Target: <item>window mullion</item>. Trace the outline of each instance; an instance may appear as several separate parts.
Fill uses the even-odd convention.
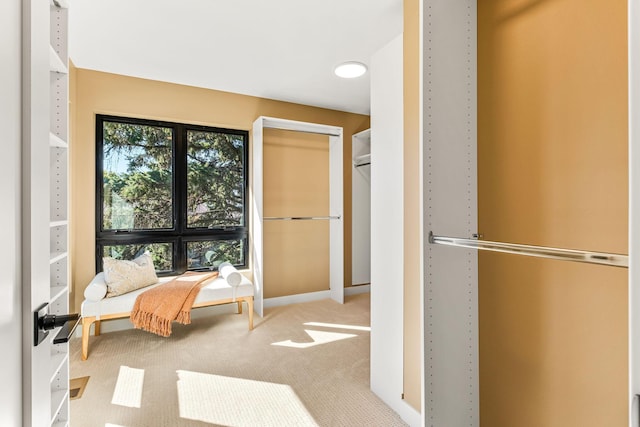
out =
[[[175,168],[174,207],[176,214],[176,229],[178,236],[183,236],[187,230],[186,225],[186,221],[187,215],[186,211],[187,201],[187,167],[186,130],[184,126],[177,124],[175,127],[175,139],[174,160]],[[176,266],[179,271],[186,271],[187,264],[186,249],[183,239],[180,237],[177,240],[175,256],[176,256]]]

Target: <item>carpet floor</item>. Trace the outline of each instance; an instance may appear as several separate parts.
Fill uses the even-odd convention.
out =
[[[112,332],[90,338],[89,359],[81,362],[80,339],[74,338],[70,346],[71,378],[90,376],[81,399],[71,400],[71,427],[87,427],[252,426],[266,427],[273,426],[405,426],[404,421],[369,390],[369,294],[348,296],[342,306],[330,299],[267,309],[264,318],[255,317],[255,329],[248,332],[246,307],[243,315],[225,313],[196,318],[191,325],[174,324],[172,336],[164,338],[139,330]]]

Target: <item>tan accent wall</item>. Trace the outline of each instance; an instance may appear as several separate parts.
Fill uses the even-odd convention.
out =
[[[351,156],[351,135],[369,127],[369,116],[342,112],[199,88],[166,83],[80,69],[74,69],[71,75],[71,84],[76,90],[71,102],[75,105],[72,113],[71,124],[73,143],[70,149],[71,161],[71,212],[73,220],[71,234],[72,245],[71,252],[73,299],[71,303],[73,309],[78,310],[83,297],[83,291],[95,273],[95,113],[145,118],[251,130],[253,121],[261,115],[344,127],[344,163],[345,273],[345,284],[350,284],[351,272],[351,166],[349,160]],[[266,180],[280,171],[280,159],[276,164],[265,164]],[[273,289],[275,296],[291,290]],[[308,291],[302,283],[296,291]],[[309,290],[313,290],[316,285],[311,283]],[[270,265],[266,264],[264,270],[269,270]]]
[[[621,0],[550,0],[526,1],[488,0],[478,3],[478,117],[479,231],[490,240],[610,252],[627,253],[627,83],[626,2]],[[479,256],[480,395],[480,424],[490,426],[627,426],[627,271],[622,269],[483,252]]]
[[[404,76],[404,204],[404,352],[404,397],[411,406],[420,411],[422,402],[421,389],[422,368],[421,351],[421,297],[421,232],[420,224],[422,216],[420,174],[420,87],[419,83],[420,61],[419,0],[404,0],[403,72]]]
[[[329,216],[329,137],[327,136],[269,129],[265,129],[263,142],[264,152],[264,161],[266,165],[275,165],[269,173],[265,174],[263,188],[264,217],[299,216]],[[298,293],[329,290],[329,222],[322,220],[310,221],[265,221],[264,226],[264,298],[276,297]]]

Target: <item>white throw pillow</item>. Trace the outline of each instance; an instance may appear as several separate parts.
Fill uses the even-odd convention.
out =
[[[152,259],[150,253],[145,253],[131,261],[125,260],[118,260],[108,257],[103,258],[103,268],[105,275],[105,282],[107,286],[107,292],[106,297],[111,297],[124,294],[135,290],[144,287],[157,283],[158,279],[156,275]]]

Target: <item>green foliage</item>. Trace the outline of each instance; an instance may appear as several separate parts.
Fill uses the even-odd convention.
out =
[[[103,230],[148,230],[169,229],[173,227],[173,196],[174,174],[173,154],[174,137],[173,128],[103,121]],[[245,188],[244,183],[244,140],[242,136],[220,132],[188,130],[186,134],[187,170],[186,219],[188,228],[244,227]],[[244,240],[195,241],[187,243],[187,268],[216,268],[223,260],[237,264],[244,263]],[[123,244],[103,247],[105,255],[123,259],[132,259],[147,250],[151,252],[157,270],[172,270],[172,243],[155,243],[151,244]]]
[[[131,260],[141,255],[146,251],[150,252],[156,271],[170,271],[173,269],[172,260],[172,244],[168,243],[153,243],[149,244],[140,244],[120,245],[104,246],[104,256],[118,259]]]
[[[217,241],[196,241],[187,243],[187,264],[189,269],[206,268],[210,268],[215,269],[223,262],[227,261],[235,264],[239,264],[243,262],[243,240],[219,240]]]
[[[187,178],[188,184],[187,199],[188,227],[243,226],[242,222],[243,218],[244,191],[243,176],[243,153],[242,138],[236,135],[208,132],[188,131],[187,136]]]
[[[104,192],[103,221],[105,229],[159,229],[172,227],[172,129],[110,122],[104,122],[104,146],[103,186]]]

